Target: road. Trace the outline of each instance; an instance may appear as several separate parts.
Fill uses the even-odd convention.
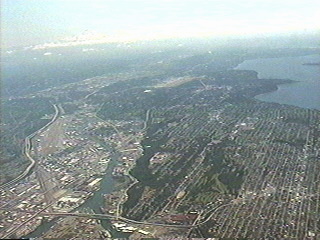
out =
[[[7,234],[1,237],[5,239],[7,238],[10,238],[11,236],[12,235],[20,228],[24,225],[29,222],[36,217],[42,212],[44,211],[53,205],[55,203],[51,203],[51,204],[42,209],[41,209],[33,214],[32,216],[25,221],[20,224],[14,228],[9,231],[10,232],[6,233]]]
[[[224,207],[231,205],[233,203],[229,203],[227,204],[221,205],[215,208],[210,210],[207,214],[210,214],[204,220],[200,221],[196,224],[172,224],[158,223],[146,222],[138,221],[119,216],[110,215],[108,214],[81,213],[69,212],[37,212],[36,214],[48,216],[70,216],[81,217],[99,219],[106,219],[117,220],[122,221],[128,223],[144,225],[148,225],[165,227],[180,228],[193,228],[198,227],[208,222],[217,211]],[[28,211],[23,211],[24,212],[33,213],[35,212]],[[22,210],[10,210],[13,211],[20,211]]]
[[[18,176],[14,179],[0,186],[0,190],[2,190],[18,182],[24,178],[31,172],[34,167],[36,163],[36,161],[32,158],[30,154],[32,147],[31,140],[34,136],[38,134],[49,126],[54,122],[55,122],[58,117],[59,117],[60,109],[57,105],[53,104],[53,106],[55,110],[55,114],[51,120],[44,126],[35,132],[26,137],[25,140],[24,153],[26,157],[30,162],[30,163],[26,169]]]
[[[148,121],[149,123],[151,109],[148,109],[146,113],[146,118],[144,122],[144,126],[142,130],[143,131],[145,131],[148,126]]]

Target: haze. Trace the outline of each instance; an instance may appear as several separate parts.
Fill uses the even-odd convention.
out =
[[[128,0],[92,0],[88,1],[72,0],[3,0],[2,5],[2,46],[21,46],[58,40],[62,38],[80,34],[84,31],[88,30],[107,35],[116,39],[125,40],[155,39],[181,37],[194,37],[241,34],[242,35],[301,32],[312,31],[319,29],[317,14],[320,7],[320,2],[315,0],[285,0],[281,1],[271,0],[227,0],[223,1],[193,0],[182,1],[176,0],[150,0],[146,1]]]

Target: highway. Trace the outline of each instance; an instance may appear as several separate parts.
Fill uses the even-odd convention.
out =
[[[55,114],[51,120],[44,126],[35,132],[26,137],[25,140],[24,153],[26,157],[30,162],[30,163],[26,169],[18,176],[14,179],[0,186],[0,190],[2,190],[18,182],[24,178],[31,172],[34,167],[36,163],[34,159],[30,156],[30,154],[32,147],[31,140],[34,136],[42,131],[52,124],[59,117],[60,109],[57,105],[53,104],[53,106],[55,110]]]
[[[12,229],[8,232],[7,231],[6,235],[2,236],[4,239],[9,238],[20,228],[24,225],[29,222],[36,217],[42,212],[44,211],[53,205],[55,203],[51,203],[51,204],[42,209],[41,209],[33,214],[32,216],[25,221],[20,224]]]
[[[40,211],[35,213],[36,214],[47,216],[61,216],[59,217],[67,216],[71,216],[88,218],[99,219],[107,219],[123,221],[123,222],[142,225],[148,225],[164,227],[179,228],[191,228],[198,227],[208,222],[217,211],[224,207],[231,205],[233,203],[229,203],[227,204],[221,205],[208,211],[209,216],[202,220],[201,222],[198,218],[199,222],[195,224],[170,224],[160,223],[146,222],[138,221],[119,216],[112,215],[106,214],[83,213],[67,212],[46,212]],[[30,211],[26,211],[18,210],[14,209],[9,211],[17,211],[24,212],[33,213],[35,212]],[[0,209],[7,210],[9,209],[1,208]]]
[[[102,214],[95,214],[67,212],[43,212],[47,209],[54,203],[51,202],[47,207],[37,212],[25,211],[33,214],[31,218],[27,220],[27,222],[33,219],[35,216],[40,215],[61,216],[59,217],[68,216],[83,217],[87,218],[102,219],[109,219],[122,221],[127,223],[145,225],[149,225],[162,227],[179,228],[194,228],[204,224],[209,221],[216,212],[220,209],[231,204],[222,205],[211,210],[206,213],[207,217],[204,219],[196,219],[199,221],[192,224],[173,224],[159,223],[138,221],[126,218],[119,216],[119,207],[116,215]],[[31,156],[32,145],[31,141],[33,137],[34,137],[55,122],[59,116],[61,112],[61,107],[53,104],[55,111],[53,118],[44,126],[35,132],[26,137],[25,140],[24,153],[30,162],[30,165],[17,177],[9,182],[0,186],[0,190],[6,188],[16,183],[26,177],[33,169],[36,164],[36,162]],[[150,116],[150,111],[147,111],[145,125],[146,126]],[[118,130],[114,125],[109,123],[111,127],[113,127],[121,138],[121,135]],[[19,226],[11,230],[9,234],[11,235],[16,230],[21,227],[20,224]],[[9,210],[12,211],[16,211],[15,209]],[[26,223],[25,221],[21,226]]]

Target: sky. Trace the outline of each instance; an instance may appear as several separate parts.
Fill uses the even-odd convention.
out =
[[[196,37],[279,33],[311,31],[319,30],[320,0],[1,0],[1,46],[24,46],[53,41],[80,34],[87,30],[107,35],[116,39],[136,40],[184,37]]]

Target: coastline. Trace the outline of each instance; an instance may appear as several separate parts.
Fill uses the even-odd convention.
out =
[[[313,54],[311,55],[307,55],[292,57],[268,58],[259,58],[247,60],[244,61],[235,67],[234,70],[249,70],[257,72],[260,81],[265,79],[269,80],[280,79],[288,79],[288,81],[276,85],[278,86],[270,91],[262,92],[254,96],[255,99],[260,101],[291,105],[304,108],[320,110],[320,96],[317,90],[320,90],[320,82],[318,78],[319,72],[318,68],[306,68],[305,62],[315,62],[320,58],[319,54]]]

